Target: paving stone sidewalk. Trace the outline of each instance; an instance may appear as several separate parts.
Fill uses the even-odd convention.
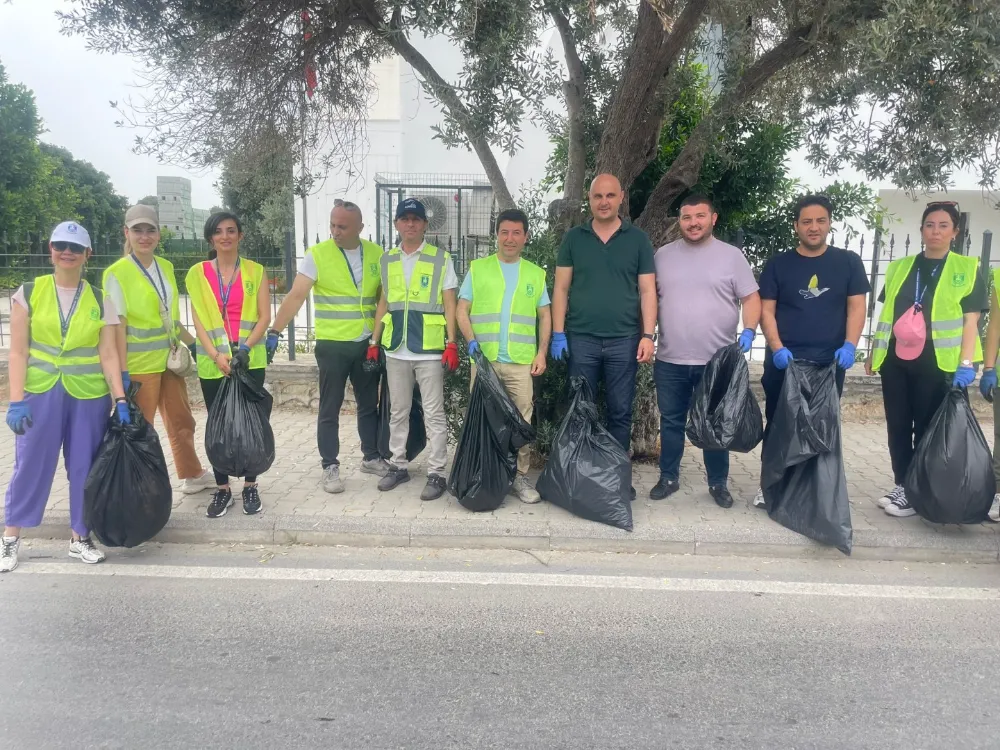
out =
[[[165,538],[181,541],[311,541],[319,543],[363,543],[351,535],[391,544],[434,541],[427,546],[494,546],[555,547],[557,538],[562,546],[615,551],[640,549],[723,554],[734,552],[822,555],[839,555],[779,526],[750,504],[759,480],[760,452],[732,455],[730,485],[736,504],[729,510],[720,509],[708,495],[700,452],[688,445],[682,465],[681,490],[665,501],[650,501],[647,494],[659,476],[655,464],[636,463],[633,475],[638,498],[633,505],[635,531],[631,534],[577,518],[551,504],[526,505],[511,496],[493,513],[472,514],[448,494],[438,501],[420,502],[418,495],[424,484],[424,455],[411,464],[412,481],[384,494],[376,489],[377,477],[360,473],[360,446],[353,414],[341,415],[341,473],[347,488],[343,494],[329,495],[320,488],[322,472],[316,446],[316,413],[282,407],[271,418],[278,448],[274,467],[259,479],[264,511],[259,517],[243,517],[238,502],[226,518],[213,521],[203,516],[211,493],[184,495],[175,489],[173,516]],[[916,518],[892,519],[873,504],[892,484],[883,422],[844,422],[843,445],[855,536],[855,556],[870,548],[871,556],[896,559],[959,558],[997,559],[1000,542],[996,525],[941,527]],[[52,523],[62,520],[68,513],[68,483],[61,465],[52,490],[49,511]],[[5,429],[0,432],[0,453],[13,456],[13,435]],[[0,480],[6,488],[13,462],[9,459],[0,465]],[[196,412],[199,442],[203,440],[205,411]],[[983,429],[992,444],[992,425],[984,422]],[[172,475],[172,461],[166,449]]]

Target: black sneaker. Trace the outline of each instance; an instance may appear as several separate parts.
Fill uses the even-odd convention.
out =
[[[731,508],[734,502],[733,498],[727,487],[724,484],[719,486],[710,486],[709,489],[710,494],[718,505],[723,508]]]
[[[434,474],[428,476],[427,482],[420,496],[421,501],[431,501],[437,499],[442,496],[446,489],[446,481],[444,477]]]
[[[254,515],[260,513],[262,505],[257,485],[250,485],[244,487],[242,491],[243,511],[245,515]]]
[[[406,469],[400,469],[396,467],[390,467],[390,470],[380,480],[377,486],[380,491],[389,491],[401,484],[409,481],[410,477]]]
[[[665,479],[661,477],[655,486],[651,490],[649,494],[650,499],[655,500],[661,500],[673,494],[679,490],[679,482]]]
[[[231,490],[219,488],[214,493],[206,512],[207,517],[212,518],[217,518],[225,515],[234,502]]]

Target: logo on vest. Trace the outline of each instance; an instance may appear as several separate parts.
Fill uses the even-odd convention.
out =
[[[99,310],[97,306],[93,306],[90,311],[90,319],[93,321],[98,321],[100,317]]]
[[[421,276],[420,284],[422,288],[428,288],[430,284],[430,276],[425,274]]]
[[[378,272],[378,267],[376,263],[371,263],[369,266],[370,273],[373,275],[377,275],[379,271]]]
[[[960,287],[964,285],[966,281],[966,273],[954,273],[952,279],[952,285],[955,287]]]
[[[528,283],[525,289],[526,296],[530,298],[534,297],[535,291],[533,284]]]
[[[256,289],[254,281],[246,281],[244,284],[245,293],[251,296],[255,294],[255,289]]]

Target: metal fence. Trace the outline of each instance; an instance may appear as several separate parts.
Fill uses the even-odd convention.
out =
[[[879,232],[872,235],[859,235],[849,239],[832,237],[830,244],[857,252],[862,260],[872,288],[865,327],[858,348],[859,352],[869,352],[881,305],[876,299],[883,287],[886,267],[892,260],[921,252],[920,238]],[[9,319],[12,295],[26,281],[51,271],[47,237],[33,235],[19,238],[0,236],[0,348],[9,347]],[[246,256],[263,264],[268,274],[273,316],[283,300],[301,255],[295,256],[293,237],[288,233],[284,250],[247,251]],[[165,244],[161,254],[173,263],[181,296],[180,307],[181,322],[191,326],[191,311],[183,280],[191,266],[208,258],[207,242],[171,240]],[[447,249],[453,256],[457,274],[462,278],[472,260],[495,251],[495,243],[492,237],[463,237],[428,235],[428,241]],[[296,353],[311,351],[315,335],[311,302],[307,302],[285,334],[289,358],[294,360]],[[100,286],[103,271],[123,256],[119,238],[106,237],[94,239],[95,251],[87,266],[86,277],[93,285]],[[991,268],[1000,263],[991,259],[992,233],[987,231],[974,243],[971,233],[963,233],[956,242],[955,251],[980,257],[980,271],[988,288]],[[762,336],[758,336],[750,355],[751,361],[763,361],[765,344]],[[387,240],[382,246],[391,247],[394,243]]]

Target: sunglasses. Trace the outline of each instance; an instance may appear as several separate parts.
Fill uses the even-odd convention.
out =
[[[87,248],[76,243],[61,241],[51,243],[54,249],[60,252],[64,252],[68,250],[75,254],[84,254],[87,250]]]
[[[334,200],[334,207],[341,207],[345,208],[349,210],[359,210],[359,207],[354,203],[350,201],[346,201],[338,198]]]
[[[957,208],[959,207],[958,201],[933,201],[926,204],[926,208],[937,207],[945,207],[949,206]]]

